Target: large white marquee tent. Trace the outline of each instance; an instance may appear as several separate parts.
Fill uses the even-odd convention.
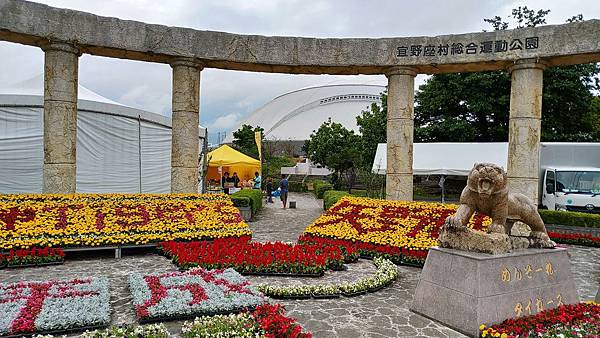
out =
[[[170,191],[171,121],[168,117],[138,109],[125,106],[101,96],[80,85],[78,89],[77,146],[77,192],[87,192],[106,193],[112,192],[145,193],[166,193]],[[43,144],[43,79],[41,75],[24,82],[0,90],[0,193],[39,193],[42,189]],[[202,145],[206,130],[201,127],[199,136]]]
[[[237,130],[242,125],[261,126],[264,130],[266,140],[294,141],[303,141],[308,139],[313,130],[317,129],[330,118],[335,122],[340,123],[347,128],[358,132],[356,118],[362,111],[367,109],[373,103],[380,103],[380,93],[386,90],[386,86],[362,84],[335,84],[301,89],[278,96],[252,113],[249,117],[233,130]],[[232,141],[232,133],[225,139],[226,144]]]

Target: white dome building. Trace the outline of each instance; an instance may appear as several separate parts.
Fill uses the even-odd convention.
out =
[[[277,97],[255,111],[237,127],[233,131],[238,129],[245,124],[262,127],[265,132],[265,139],[270,140],[303,142],[308,139],[313,130],[317,130],[321,124],[331,118],[332,121],[340,123],[350,130],[358,131],[355,118],[364,110],[368,109],[373,102],[380,103],[380,94],[386,90],[386,86],[358,84],[340,84],[306,88],[290,92]],[[232,132],[225,140],[226,144],[233,141]]]
[[[165,116],[125,106],[101,96],[80,85],[78,91],[76,186],[77,192],[108,193],[112,192],[133,193],[170,193],[171,157],[171,119]],[[40,193],[42,189],[43,143],[43,78],[41,75],[10,87],[0,89],[0,193]],[[202,145],[206,133],[205,129],[201,128],[199,137]]]

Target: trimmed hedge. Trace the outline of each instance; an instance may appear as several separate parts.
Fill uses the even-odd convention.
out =
[[[306,184],[300,181],[289,181],[288,184],[288,188],[290,192],[304,192],[308,191]]]
[[[252,211],[252,215],[255,215],[262,207],[262,191],[257,189],[243,189],[239,191],[232,194],[231,195],[232,200],[240,198],[245,198],[249,199],[249,203]],[[240,201],[239,203],[244,203]],[[236,203],[234,200],[234,204]]]
[[[591,227],[596,228],[600,228],[600,214],[595,214],[565,211],[538,210],[545,224],[549,224],[569,226]]]
[[[231,196],[231,199],[235,207],[249,207],[251,203],[251,202],[250,198],[246,197],[238,196]]]
[[[313,185],[314,189],[315,196],[319,199],[322,199],[325,192],[329,190],[333,190],[333,185],[329,183],[322,181],[314,181]]]
[[[345,191],[329,190],[324,193],[323,198],[324,203],[323,201],[324,210],[326,210],[336,203],[344,196],[346,196],[350,195],[349,193]]]

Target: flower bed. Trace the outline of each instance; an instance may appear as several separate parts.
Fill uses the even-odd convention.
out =
[[[229,198],[224,195],[141,195],[127,194],[97,195],[84,194],[80,195],[7,195],[0,197],[0,249],[27,248],[35,246],[48,247],[65,247],[98,246],[129,244],[144,244],[177,239],[190,240],[242,236],[251,234],[249,227],[243,220]]]
[[[318,238],[335,239],[342,240],[348,243],[356,243],[362,255],[382,255],[398,263],[422,264],[430,247],[437,245],[438,234],[447,217],[453,215],[457,209],[456,205],[422,202],[389,201],[345,196],[308,227],[300,239],[305,242],[314,242]],[[486,216],[477,214],[470,220],[468,226],[477,230],[485,230],[492,220]]]
[[[392,283],[398,276],[398,272],[395,264],[388,260],[380,257],[376,257],[373,262],[377,267],[377,271],[371,276],[366,277],[354,282],[343,282],[339,284],[324,284],[302,285],[277,285],[261,284],[257,286],[257,289],[267,296],[275,298],[308,298],[312,296],[314,298],[326,298],[340,296],[338,295],[353,296],[376,291]]]
[[[255,311],[250,313],[246,312],[239,314],[234,314],[226,316],[199,317],[191,322],[185,322],[182,328],[183,338],[191,338],[232,337],[271,337],[308,338],[313,337],[311,333],[303,332],[302,327],[292,319],[286,316],[284,308],[278,304],[273,305],[269,304],[259,306]]]
[[[54,264],[61,264],[64,260],[64,252],[59,248],[32,248],[30,249],[12,249],[5,254],[0,254],[0,267],[2,267],[2,262],[4,262],[7,267],[19,267],[43,265]]]
[[[240,311],[256,307],[264,302],[263,296],[243,277],[233,269],[219,270],[206,270],[199,267],[185,272],[176,272],[157,275],[146,275],[134,274],[130,276],[129,283],[137,316],[140,321],[147,321],[171,318],[182,318],[200,315],[210,315]]]
[[[574,233],[568,233],[548,232],[549,237],[556,242],[566,244],[581,245],[597,247],[600,247],[600,237],[595,237],[590,234]]]
[[[356,250],[350,247],[343,251],[337,246],[331,246],[320,244],[306,244],[296,245],[279,242],[267,243],[251,242],[249,236],[239,238],[228,238],[211,241],[187,242],[166,242],[159,245],[162,251],[168,256],[172,258],[173,262],[183,269],[200,266],[209,269],[232,268],[243,274],[284,274],[307,275],[322,275],[327,268],[338,269],[342,268],[346,258],[345,253],[349,259],[356,256]]]
[[[164,324],[160,323],[156,323],[154,324],[141,325],[133,327],[112,327],[105,329],[99,330],[87,331],[80,335],[80,338],[167,338],[171,336]],[[35,337],[39,338],[43,337]]]
[[[500,324],[494,325],[487,328],[483,325],[481,327],[481,337],[521,338],[538,337],[597,337],[600,332],[600,304],[594,303],[578,303],[580,304],[563,305],[556,308],[540,312],[535,315],[514,319],[509,319]]]
[[[110,299],[108,282],[107,278],[89,278],[66,281],[24,282],[9,284],[0,284],[0,335],[18,335],[39,332],[58,331],[86,327],[107,325],[110,321]]]

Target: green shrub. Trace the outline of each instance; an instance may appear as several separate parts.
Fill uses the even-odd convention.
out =
[[[365,190],[352,189],[352,193],[351,195],[359,197],[369,197],[367,191]]]
[[[231,195],[232,200],[236,198],[244,197],[249,199],[249,203],[252,211],[252,215],[255,215],[262,207],[262,194],[261,190],[255,189],[243,189],[237,192],[236,192]]]
[[[329,190],[324,193],[323,198],[323,202],[324,210],[326,210],[336,203],[344,196],[348,196],[350,194],[349,193],[345,191]]]
[[[235,207],[249,207],[251,203],[251,202],[250,198],[246,197],[238,196],[231,195],[231,199]]]
[[[576,212],[564,211],[538,210],[545,224],[550,224],[570,226],[591,227],[600,228],[600,214],[592,214]]]
[[[321,181],[315,181],[314,184],[314,191],[315,195],[318,199],[322,199],[323,197],[324,192],[329,190],[333,190],[333,185],[329,183]]]
[[[295,181],[289,181],[288,184],[289,189],[287,189],[291,192],[305,192],[307,191],[307,187],[303,182]]]

